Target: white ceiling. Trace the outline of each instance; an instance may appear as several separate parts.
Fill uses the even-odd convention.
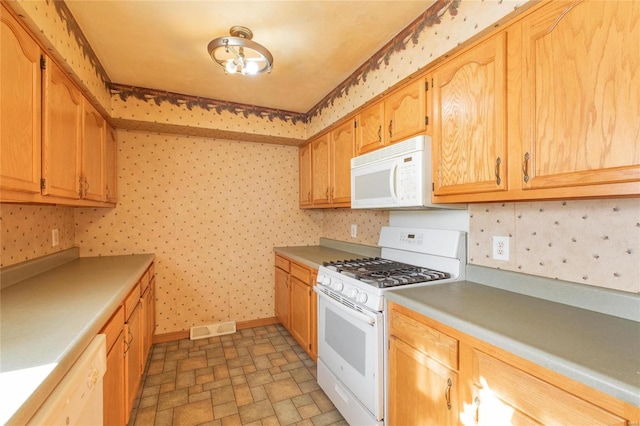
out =
[[[302,113],[307,112],[397,34],[429,7],[435,1],[338,1],[316,0],[298,1],[274,0],[234,1],[210,0],[157,0],[151,1],[129,0],[67,0],[67,4],[110,79],[114,83]],[[254,76],[225,75],[224,70],[209,58],[207,46],[212,39],[229,34],[229,28],[235,25],[247,26],[254,32],[253,40],[267,47],[275,57],[272,73]]]

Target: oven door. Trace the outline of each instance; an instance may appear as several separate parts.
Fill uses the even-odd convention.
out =
[[[360,312],[333,299],[320,290],[318,294],[318,358],[331,375],[340,382],[325,391],[330,396],[335,389],[342,401],[333,401],[338,408],[348,402],[350,395],[344,395],[344,390],[353,395],[369,413],[370,418],[380,421],[383,417],[383,332],[384,322],[382,313],[370,311]],[[330,383],[326,377],[320,377],[323,370],[319,368],[318,380],[321,385]],[[343,412],[348,421],[347,414]]]

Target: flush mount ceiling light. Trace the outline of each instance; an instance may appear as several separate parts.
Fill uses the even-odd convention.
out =
[[[251,30],[242,26],[233,26],[230,30],[230,36],[219,37],[211,41],[208,45],[208,52],[213,60],[225,69],[225,73],[230,74],[238,73],[244,75],[252,75],[267,72],[271,72],[273,61],[272,55],[266,48],[252,40],[253,34]]]

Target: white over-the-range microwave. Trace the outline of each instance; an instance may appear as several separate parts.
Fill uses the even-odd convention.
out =
[[[424,135],[420,135],[412,138],[351,159],[351,209],[385,209],[389,210],[420,209],[455,209],[466,208],[466,205],[454,204],[432,204],[431,199],[432,190],[431,137]]]

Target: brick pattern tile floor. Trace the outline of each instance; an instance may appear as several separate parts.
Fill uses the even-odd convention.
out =
[[[316,365],[281,325],[271,325],[238,331],[234,334],[196,340],[181,340],[154,345],[142,379],[141,387],[130,418],[129,426],[197,425],[218,426],[241,425],[263,426],[272,425],[302,425],[307,426],[348,425],[316,382]]]

